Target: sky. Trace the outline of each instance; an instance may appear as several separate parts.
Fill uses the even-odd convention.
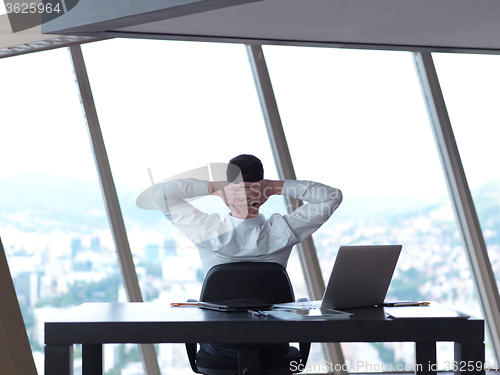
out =
[[[239,45],[125,39],[91,43],[82,47],[115,182],[135,186],[139,189],[150,184],[148,167],[156,180],[212,163],[223,162],[240,153],[254,153],[263,160],[268,178],[277,177],[245,49]],[[356,194],[395,194],[412,196],[445,192],[444,180],[410,53],[399,52],[263,46],[295,169],[298,178],[321,181]],[[67,50],[62,49],[0,60],[0,108],[2,115],[0,126],[0,179],[24,173],[41,172],[90,180],[97,179],[91,150]],[[500,75],[498,68],[499,56],[444,54],[433,54],[467,176],[472,189],[500,176],[495,162],[500,158],[497,144],[500,134],[498,110]]]

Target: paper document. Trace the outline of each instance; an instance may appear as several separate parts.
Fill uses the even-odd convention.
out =
[[[432,304],[428,306],[414,306],[392,307],[384,307],[384,311],[391,317],[400,319],[403,318],[467,318],[471,316],[464,313],[445,306],[440,305],[436,304]]]

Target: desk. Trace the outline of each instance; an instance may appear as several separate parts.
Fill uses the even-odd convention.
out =
[[[309,321],[291,321],[268,317],[260,317],[245,313],[225,313],[200,309],[195,307],[171,307],[166,305],[150,303],[86,303],[64,313],[56,319],[45,323],[45,375],[69,375],[73,373],[73,344],[81,343],[83,352],[83,375],[102,374],[102,344],[117,343],[164,343],[223,342],[246,343],[281,342],[415,342],[415,363],[423,365],[414,367],[416,374],[437,374],[432,364],[436,364],[436,341],[455,342],[455,361],[457,365],[456,373],[467,372],[484,375],[484,321],[476,318],[457,318],[393,319],[386,317],[383,308],[353,309],[351,318],[347,320]]]

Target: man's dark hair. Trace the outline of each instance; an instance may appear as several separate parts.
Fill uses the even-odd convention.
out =
[[[244,182],[256,182],[262,180],[264,177],[264,170],[262,162],[258,158],[253,155],[247,154],[242,154],[231,159],[228,165],[226,173],[228,181],[232,182],[236,180],[241,172],[242,177]]]

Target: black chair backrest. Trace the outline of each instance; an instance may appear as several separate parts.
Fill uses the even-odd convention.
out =
[[[200,301],[205,302],[215,302],[246,299],[269,303],[281,303],[292,302],[295,300],[292,286],[286,270],[280,265],[276,263],[264,262],[239,262],[217,265],[210,269],[205,278],[200,296]]]

